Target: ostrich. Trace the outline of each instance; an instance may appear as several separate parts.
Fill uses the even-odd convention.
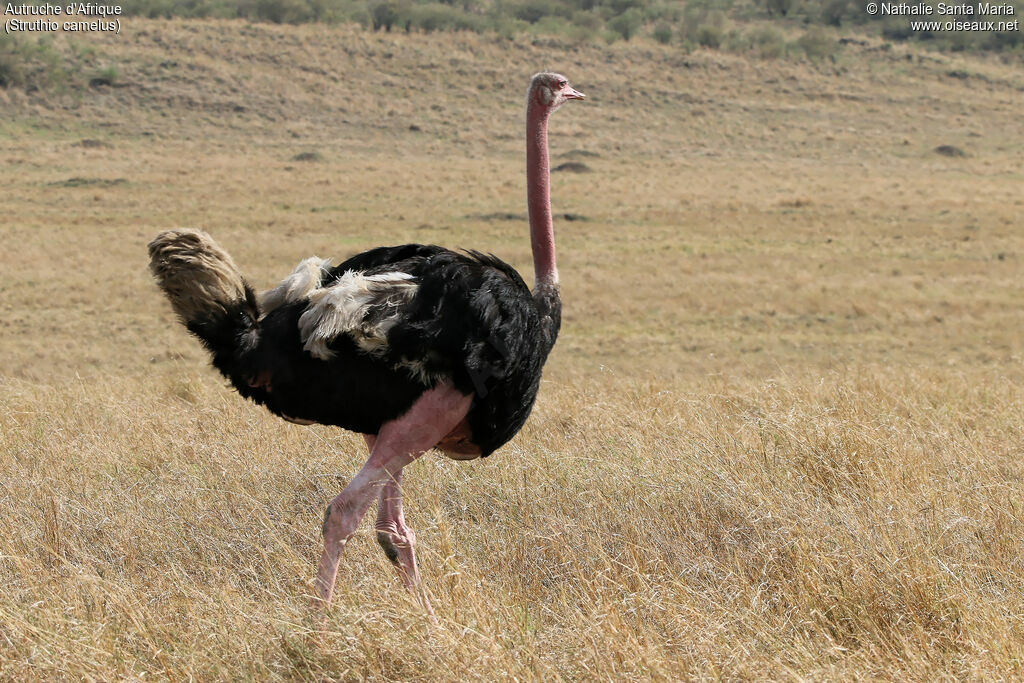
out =
[[[162,232],[148,246],[151,270],[179,318],[212,354],[212,363],[240,393],[292,423],[334,425],[363,434],[371,453],[366,463],[325,510],[323,525],[324,546],[315,583],[314,605],[326,607],[331,601],[342,550],[374,500],[378,500],[377,539],[405,586],[431,614],[430,603],[420,585],[414,553],[415,535],[403,518],[400,486],[403,468],[433,447],[458,460],[486,457],[514,436],[526,421],[537,395],[543,366],[559,332],[561,307],[550,202],[547,127],[549,115],[569,100],[585,98],[557,73],[539,73],[532,78],[527,95],[527,190],[531,241],[536,282],[532,293],[516,270],[492,255],[416,244],[371,249],[332,267],[327,259],[308,258],[277,286],[257,297],[228,254],[204,232],[184,229]]]

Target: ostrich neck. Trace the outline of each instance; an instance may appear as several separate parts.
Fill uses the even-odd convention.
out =
[[[527,193],[532,252],[534,263],[536,283],[535,288],[540,289],[543,285],[554,286],[559,282],[555,259],[554,235],[550,203],[549,172],[549,159],[547,129],[549,111],[532,98],[527,109]]]

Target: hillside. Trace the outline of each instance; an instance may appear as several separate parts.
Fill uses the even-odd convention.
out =
[[[64,87],[0,88],[0,358],[0,514],[9,528],[0,544],[0,677],[345,679],[640,678],[907,678],[1021,676],[1022,642],[1021,357],[1024,143],[1024,72],[996,57],[937,53],[865,35],[843,45],[832,60],[778,59],[637,40],[598,46],[555,37],[367,32],[354,27],[128,18],[121,35],[57,36],[48,49],[83,75]],[[533,417],[521,435],[487,461],[457,465],[430,454],[408,469],[406,488],[424,576],[442,623],[432,627],[394,581],[365,524],[343,559],[340,594],[326,633],[313,634],[304,618],[323,506],[362,460],[360,440],[327,428],[285,425],[231,394],[172,316],[146,271],[145,243],[162,228],[200,226],[218,237],[258,289],[276,283],[305,255],[340,258],[373,245],[414,241],[491,251],[528,273],[521,102],[529,75],[544,67],[564,72],[589,99],[557,113],[551,127],[553,162],[576,164],[552,177],[566,318]]]

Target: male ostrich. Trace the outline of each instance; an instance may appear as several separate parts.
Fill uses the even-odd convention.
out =
[[[324,548],[316,579],[317,603],[325,607],[331,600],[341,552],[373,501],[378,499],[377,538],[405,585],[431,611],[425,593],[420,590],[414,552],[414,535],[403,519],[400,485],[402,469],[433,446],[456,460],[487,456],[514,436],[527,419],[538,391],[542,368],[559,332],[561,308],[550,203],[547,125],[549,115],[568,100],[585,98],[557,73],[539,73],[532,78],[527,97],[527,186],[530,230],[536,282],[532,293],[517,271],[496,257],[473,251],[458,253],[436,246],[413,244],[372,249],[331,267],[327,260],[307,258],[280,285],[257,298],[227,253],[202,231],[184,230],[162,232],[149,245],[150,269],[181,320],[212,354],[212,363],[240,393],[292,423],[334,425],[364,434],[371,455],[360,471],[326,509],[323,525]]]

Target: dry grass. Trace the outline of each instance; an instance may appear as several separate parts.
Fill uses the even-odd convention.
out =
[[[339,29],[132,20],[121,37],[89,37],[120,68],[125,87],[57,97],[0,92],[8,116],[0,124],[0,358],[0,520],[0,678],[490,679],[495,678],[983,678],[1024,676],[1022,383],[1021,186],[1020,73],[996,63],[859,48],[825,68],[624,44],[600,48],[521,43],[494,45],[479,36],[375,36]],[[406,500],[440,624],[432,626],[398,585],[365,527],[347,552],[326,633],[311,632],[305,612],[324,505],[362,460],[360,440],[332,429],[286,425],[239,399],[215,376],[147,278],[144,243],[161,228],[192,224],[215,234],[257,286],[268,286],[309,253],[339,257],[374,244],[424,241],[491,250],[527,270],[530,261],[524,223],[491,215],[524,213],[520,105],[528,74],[549,65],[569,74],[592,99],[558,114],[551,133],[555,162],[579,160],[594,172],[555,175],[554,208],[588,219],[557,222],[567,319],[533,418],[519,437],[487,461],[459,464],[429,455],[409,469]],[[963,159],[936,155],[941,143],[963,148]]]

